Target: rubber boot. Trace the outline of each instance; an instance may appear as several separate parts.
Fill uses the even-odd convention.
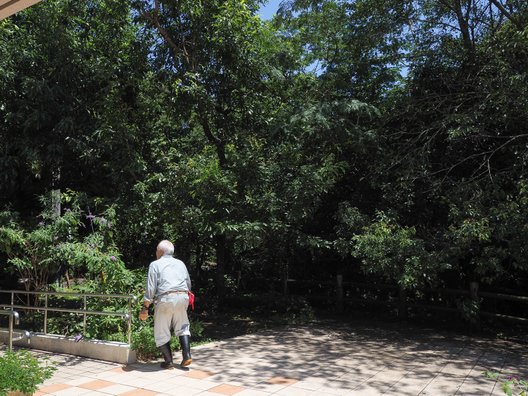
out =
[[[173,368],[173,363],[172,352],[170,348],[170,342],[167,343],[159,347],[160,352],[161,351],[164,361],[160,365],[161,368],[165,369],[169,369]]]
[[[182,357],[183,357],[182,361],[180,365],[183,367],[185,367],[191,364],[192,360],[191,354],[190,351],[190,339],[189,335],[179,336],[180,345],[182,350]]]

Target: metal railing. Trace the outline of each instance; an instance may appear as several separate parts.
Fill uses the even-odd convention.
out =
[[[307,287],[312,287],[318,291],[308,297],[313,300],[322,299],[326,300],[330,298],[334,300],[337,308],[341,311],[345,303],[353,304],[360,303],[381,305],[398,308],[398,315],[404,317],[407,312],[408,308],[429,311],[442,311],[463,314],[463,304],[458,304],[456,300],[464,300],[473,301],[479,304],[482,299],[488,303],[494,301],[509,301],[528,305],[528,296],[516,295],[514,290],[509,292],[513,294],[496,293],[480,291],[477,282],[471,282],[467,290],[440,288],[425,288],[420,290],[425,293],[434,294],[442,297],[442,304],[435,300],[417,299],[413,302],[408,297],[397,285],[366,283],[367,282],[344,281],[343,275],[337,275],[335,280],[330,278],[323,280],[310,280],[286,279],[287,290],[293,285],[301,285]],[[478,316],[486,317],[524,324],[528,324],[528,315],[518,316],[526,312],[526,308],[517,310],[516,316],[502,312],[493,312],[478,310]],[[354,291],[362,290],[359,297],[347,296],[346,291]],[[449,305],[444,305],[449,300],[453,300]],[[368,291],[372,291],[372,295],[368,296]],[[392,298],[387,298],[387,294],[391,294]]]
[[[0,310],[0,315],[4,315],[9,316],[9,320],[8,341],[8,351],[12,351],[13,337],[14,328],[14,324],[18,325],[19,323],[19,315],[17,311],[9,310]],[[25,332],[25,336],[29,336],[29,333]],[[22,339],[20,338],[19,338],[15,340]]]
[[[48,312],[54,312],[71,313],[83,315],[83,333],[86,333],[87,315],[109,316],[120,317],[127,321],[127,336],[128,344],[131,344],[132,316],[132,310],[133,304],[137,301],[137,297],[133,295],[117,294],[74,293],[66,292],[43,292],[12,290],[0,290],[0,293],[12,295],[10,304],[0,304],[0,309],[9,309],[14,312],[13,309],[28,310],[33,310],[39,312],[44,312],[44,318],[43,333],[47,335]],[[109,298],[128,299],[128,305],[127,312],[101,311],[87,310],[87,302],[88,298]],[[83,309],[53,307],[49,307],[49,301],[50,297],[82,298],[83,304]],[[15,296],[20,294],[40,296],[44,296],[44,306],[28,305],[15,304]]]

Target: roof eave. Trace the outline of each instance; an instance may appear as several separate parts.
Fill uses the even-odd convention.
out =
[[[0,20],[4,19],[16,13],[37,3],[42,0],[0,0]]]

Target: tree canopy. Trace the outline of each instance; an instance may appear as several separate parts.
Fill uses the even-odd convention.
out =
[[[522,288],[528,273],[528,69],[528,4],[520,0],[423,0],[411,2],[370,0],[284,0],[273,21],[259,19],[260,0],[101,0],[93,1],[49,0],[0,22],[0,207],[6,210],[0,219],[2,255],[12,257],[4,269],[16,263],[7,249],[9,230],[20,237],[37,229],[42,197],[54,189],[76,192],[76,217],[99,215],[110,208],[115,215],[110,246],[129,268],[146,267],[158,240],[170,239],[199,282],[206,286],[212,270],[215,293],[223,297],[240,278],[259,289],[264,283],[257,280],[290,277],[317,279],[341,273],[360,278],[382,279],[409,291],[435,285],[465,288],[475,280],[497,290]],[[86,237],[89,222],[82,218],[78,239]]]

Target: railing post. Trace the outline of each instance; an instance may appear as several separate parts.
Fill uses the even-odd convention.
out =
[[[480,313],[479,290],[479,283],[476,281],[471,281],[469,286],[469,290],[471,303],[469,314],[470,318],[470,322],[473,327],[477,329],[480,327]]]
[[[45,294],[45,303],[44,320],[44,334],[47,334],[47,328],[48,310],[48,294]]]
[[[344,301],[343,280],[343,275],[339,274],[336,277],[336,303],[337,311],[341,313],[342,311],[343,313],[344,305]]]
[[[131,339],[132,319],[132,306],[136,299],[135,296],[133,298],[129,298],[128,301],[128,311],[127,330],[127,336],[128,344],[131,345]]]
[[[8,344],[8,351],[11,352],[13,348],[13,340],[14,322],[19,325],[19,316],[18,312],[11,310],[9,314],[9,323]]]
[[[399,290],[399,300],[398,313],[398,317],[401,319],[407,319],[407,306],[406,302],[407,298],[407,293],[404,287],[400,285]]]
[[[236,281],[237,288],[240,286],[241,282],[242,275],[242,271],[241,270],[237,270],[237,283]]]
[[[283,269],[283,280],[282,278],[283,286],[283,294],[286,295],[288,294],[288,276],[289,278],[288,269],[288,264],[286,264]]]
[[[9,314],[9,325],[8,344],[8,351],[11,352],[12,350],[13,344],[12,346],[13,330],[13,322],[14,318],[12,313],[12,311],[10,316]]]
[[[83,297],[84,305],[83,303],[83,308],[85,312],[83,314],[83,335],[87,334],[86,333],[86,320],[87,314],[86,316],[87,304],[87,298],[85,294]]]
[[[478,295],[479,287],[479,283],[475,281],[471,281],[473,282],[470,282],[470,296],[471,300],[476,301],[478,301]]]

